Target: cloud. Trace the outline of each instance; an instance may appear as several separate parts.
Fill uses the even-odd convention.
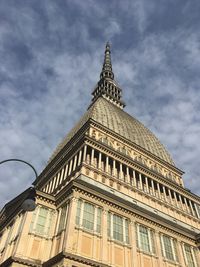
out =
[[[0,55],[1,59],[0,72],[0,134],[1,160],[14,157],[24,159],[33,164],[39,172],[44,168],[49,157],[57,145],[85,111],[90,103],[92,90],[98,80],[103,60],[104,46],[107,40],[111,40],[113,67],[116,78],[123,90],[123,95],[127,105],[126,110],[141,121],[155,133],[170,152],[177,166],[185,171],[184,179],[187,186],[196,193],[200,193],[198,160],[200,152],[198,141],[200,133],[199,105],[200,93],[199,86],[200,82],[199,73],[200,69],[199,54],[199,18],[193,6],[188,4],[184,1],[179,2],[173,12],[165,2],[149,1],[96,1],[95,6],[92,0],[80,1],[36,1],[32,2],[28,1],[0,1]],[[16,163],[6,163],[0,170],[0,206],[31,184],[34,179],[34,173],[27,167]],[[191,19],[189,15],[192,10],[194,15]],[[196,3],[196,10],[200,5]]]

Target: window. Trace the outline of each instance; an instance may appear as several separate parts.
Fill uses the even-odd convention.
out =
[[[196,254],[195,248],[194,248],[187,244],[185,244],[183,245],[184,249],[184,253],[186,264],[186,266],[191,267],[197,267],[197,261],[196,263],[195,252]]]
[[[101,232],[101,226],[102,214],[102,210],[101,208],[89,203],[79,199],[78,201],[76,219],[76,225],[77,225],[86,229],[99,233]]]
[[[171,237],[165,235],[161,235],[161,241],[162,251],[163,257],[167,259],[173,261],[177,261],[178,263],[177,247],[177,243],[175,239]]]
[[[38,206],[34,212],[33,214],[31,223],[30,228],[30,232],[35,233],[39,235],[48,235],[50,230],[51,223],[52,217],[52,212],[50,209],[40,206]]]
[[[137,243],[138,248],[145,252],[151,253],[155,254],[155,248],[154,233],[151,229],[142,225],[138,225],[137,223],[136,227]]]
[[[14,222],[12,222],[8,228],[8,233],[5,245],[6,247],[7,245],[11,240],[11,236],[13,231]]]
[[[83,219],[83,223],[82,221],[83,227],[84,227],[90,230],[94,230],[94,212],[95,208],[94,205],[88,203],[84,203]]]
[[[66,218],[67,214],[67,205],[63,206],[65,207],[62,207],[61,211],[59,224],[58,229],[58,233],[59,233],[63,230],[65,229]]]
[[[126,243],[128,244],[129,242],[129,223],[128,219],[125,218],[117,215],[110,212],[108,212],[107,222],[108,226],[108,237],[111,239]]]

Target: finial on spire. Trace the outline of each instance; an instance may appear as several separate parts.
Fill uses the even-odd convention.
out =
[[[102,71],[100,75],[101,80],[103,78],[107,78],[114,79],[114,72],[113,74],[112,69],[111,56],[110,45],[108,41],[106,44],[105,53],[103,66]]]

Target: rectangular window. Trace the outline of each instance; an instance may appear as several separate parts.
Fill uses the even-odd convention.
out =
[[[44,234],[45,225],[47,218],[48,210],[45,208],[41,207],[39,212],[37,221],[36,226],[35,228],[37,233],[42,234]]]
[[[67,213],[67,205],[66,205],[63,207],[62,208],[60,216],[60,219],[58,229],[58,233],[60,233],[63,229],[64,231],[66,219]]]
[[[185,260],[188,267],[197,267],[195,256],[195,253],[194,248],[187,244],[184,244],[184,250]]]
[[[83,221],[83,227],[85,227],[85,228],[90,230],[94,230],[94,207],[93,205],[88,203],[84,203]]]
[[[163,244],[165,253],[165,257],[170,260],[174,260],[174,254],[172,249],[172,245],[171,238],[167,236],[163,236]]]
[[[116,240],[123,241],[123,221],[122,217],[115,215],[113,215],[113,238]]]
[[[148,229],[145,227],[141,225],[139,225],[139,231],[140,239],[140,243],[141,249],[147,252],[150,252],[150,242],[148,234]]]
[[[13,230],[14,223],[12,223],[8,228],[8,233],[5,246],[11,241],[11,237]]]
[[[177,243],[175,239],[171,237],[165,235],[161,235],[161,243],[163,255],[163,257],[169,260],[178,262],[177,247]]]
[[[39,235],[48,235],[50,231],[52,216],[52,211],[46,207],[38,206],[36,210],[34,212],[32,216],[32,220],[30,226],[30,232],[35,233]]]
[[[108,224],[108,237],[115,240],[129,244],[129,221],[123,217],[117,215],[110,212],[108,212],[107,222]]]
[[[145,226],[141,225],[136,225],[137,231],[136,230],[137,238],[137,244],[138,248],[145,252],[151,253],[155,254],[154,233],[152,230]]]
[[[76,225],[80,226],[86,229],[90,230],[94,232],[100,233],[101,231],[102,212],[102,210],[101,208],[89,203],[79,199],[78,202],[77,206],[76,221]]]

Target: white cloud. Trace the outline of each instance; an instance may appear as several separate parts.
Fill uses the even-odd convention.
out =
[[[80,117],[90,103],[90,94],[99,77],[104,51],[103,43],[110,39],[115,49],[112,54],[115,77],[123,89],[123,94],[127,104],[127,110],[147,125],[160,139],[162,143],[166,145],[178,167],[186,172],[185,178],[186,186],[191,188],[195,193],[200,193],[199,176],[199,160],[200,148],[198,141],[200,134],[199,104],[200,94],[199,86],[200,79],[198,74],[200,70],[199,57],[199,33],[191,29],[183,28],[170,29],[159,33],[153,30],[144,34],[153,16],[157,14],[156,2],[134,1],[118,2],[96,2],[95,6],[92,1],[76,1],[72,4],[62,6],[54,1],[50,1],[35,5],[24,4],[17,6],[2,7],[7,18],[0,25],[0,55],[3,60],[0,69],[0,134],[1,160],[13,157],[24,159],[33,164],[40,173],[51,154],[60,141]],[[0,168],[0,206],[24,189],[34,180],[34,175],[27,166],[9,163]],[[27,58],[23,53],[23,44],[27,50]],[[136,29],[132,26],[136,23]]]

